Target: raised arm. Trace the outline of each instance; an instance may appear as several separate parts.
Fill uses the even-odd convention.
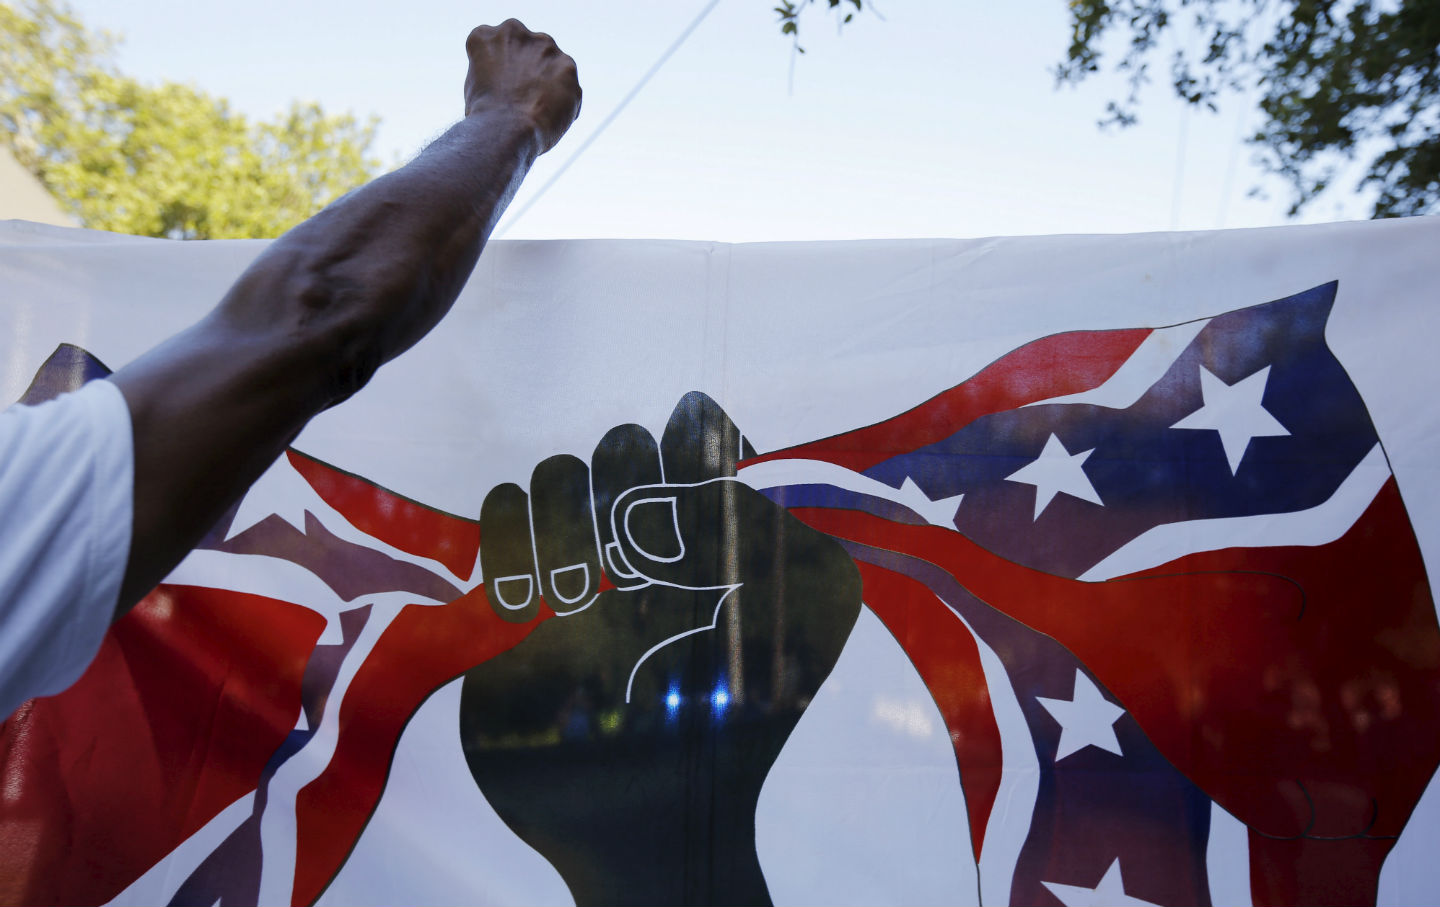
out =
[[[446,314],[471,273],[485,241],[534,160],[558,141],[578,113],[581,95],[574,63],[547,35],[532,33],[513,18],[498,27],[477,27],[468,38],[469,71],[465,83],[465,117],[410,164],[351,193],[279,238],[242,275],[210,314],[113,375],[130,409],[134,436],[134,515],[129,559],[116,613],[120,617],[164,577],[315,415],[361,389],[380,365],[412,346]]]

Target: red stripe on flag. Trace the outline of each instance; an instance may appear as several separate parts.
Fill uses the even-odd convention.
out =
[[[945,439],[977,418],[1053,397],[1078,393],[1100,386],[1118,370],[1152,331],[1148,329],[1061,333],[1030,342],[984,368],[973,377],[906,412],[885,421],[839,435],[745,460],[744,466],[772,459],[810,459],[826,461],[860,472],[893,457]]]
[[[317,613],[292,604],[243,593],[184,586],[161,586],[110,629],[94,661],[79,681],[59,695],[29,701],[5,723],[0,741],[0,768],[7,782],[0,804],[0,902],[28,904],[99,904],[112,898],[231,803],[253,790],[263,767],[297,722],[303,669],[326,621]]]
[[[1303,836],[1332,855],[1326,877],[1294,877],[1279,863],[1266,871],[1286,876],[1285,897],[1301,902],[1327,903],[1337,879],[1368,867],[1377,836],[1398,835],[1440,761],[1440,741],[1432,717],[1440,711],[1440,631],[1419,551],[1393,478],[1349,531],[1330,545],[1225,549],[1184,557],[1155,570],[1106,582],[1086,583],[1034,571],[1000,558],[951,529],[897,524],[853,510],[806,514],[805,522],[834,535],[927,560],[945,569],[982,601],[1069,647],[1132,715],[1166,758],[1225,809],[1263,836]],[[1353,836],[1353,862],[1332,842],[1313,839]]]
[[[412,501],[359,477],[292,449],[287,451],[290,462],[322,499],[361,531],[407,553],[430,558],[443,564],[459,577],[467,579],[475,566],[479,543],[479,524]]]
[[[881,619],[903,647],[931,693],[947,727],[953,745],[967,809],[974,859],[979,862],[987,824],[1000,788],[1003,762],[1001,740],[977,645],[959,618],[920,582],[878,566],[859,562],[865,604]]]
[[[481,586],[443,606],[407,605],[388,626],[350,684],[340,705],[339,735],[333,758],[320,776],[298,792],[295,805],[298,835],[293,904],[310,904],[318,898],[348,857],[378,803],[386,782],[399,738],[410,718],[432,692],[473,667],[515,646],[555,612],[542,604],[540,617],[526,624],[509,623],[496,614]]]

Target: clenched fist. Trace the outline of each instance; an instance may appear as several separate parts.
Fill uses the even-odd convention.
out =
[[[530,31],[516,19],[509,19],[497,27],[481,26],[471,31],[466,43],[469,65],[465,86],[465,112],[467,117],[486,110],[501,108],[517,111],[534,127],[541,154],[555,145],[577,117],[581,106],[581,92],[574,60],[560,50],[549,35]]]
[[[755,851],[754,814],[762,784],[792,729],[838,658],[861,607],[859,572],[839,544],[732,477],[744,442],[728,416],[704,394],[682,398],[658,444],[640,425],[617,426],[596,447],[590,466],[572,456],[552,457],[534,469],[528,494],[515,484],[496,487],[481,506],[482,566],[489,603],[508,621],[531,621],[553,611],[520,645],[470,670],[464,680],[460,724],[465,757],[478,786],[506,824],[557,867],[578,903],[766,903],[768,894]]]

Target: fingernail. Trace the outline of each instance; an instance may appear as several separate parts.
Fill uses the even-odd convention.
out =
[[[624,528],[630,544],[637,552],[654,561],[667,563],[678,561],[684,556],[685,548],[678,524],[677,502],[674,496],[639,499],[628,505],[624,518]]]
[[[583,563],[552,569],[550,573],[550,585],[556,597],[564,604],[572,604],[585,598],[589,591],[589,564]],[[570,588],[568,593],[564,587]]]
[[[527,574],[497,577],[493,582],[493,588],[495,597],[503,607],[509,610],[519,610],[524,608],[529,604],[533,591],[533,578]]]

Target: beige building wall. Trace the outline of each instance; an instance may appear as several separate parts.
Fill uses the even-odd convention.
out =
[[[0,145],[0,220],[17,219],[62,226],[76,226],[75,221],[64,213],[58,204],[32,175],[18,164],[8,148]]]

